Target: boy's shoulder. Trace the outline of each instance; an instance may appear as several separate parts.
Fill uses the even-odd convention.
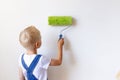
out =
[[[37,65],[39,65],[39,67],[46,69],[47,69],[51,61],[51,58],[48,57],[41,54],[29,55],[27,55],[23,53],[20,55],[19,62],[19,63],[22,67],[21,59],[22,61],[22,55],[24,55],[24,60],[28,66],[30,65],[33,60],[34,60],[36,55],[40,55],[41,56]]]
[[[38,55],[42,57],[41,58],[46,60],[46,59],[50,60],[51,58],[42,54],[38,53],[38,54],[29,55],[25,53],[22,53],[19,55],[19,59],[20,61],[23,55],[25,59],[27,57],[31,58],[29,57],[34,57]]]

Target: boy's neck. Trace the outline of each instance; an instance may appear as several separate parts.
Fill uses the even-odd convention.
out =
[[[33,50],[27,50],[27,54],[30,55],[37,54],[37,49]]]

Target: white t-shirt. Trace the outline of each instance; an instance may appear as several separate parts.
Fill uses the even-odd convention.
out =
[[[46,57],[42,55],[39,60],[33,72],[34,76],[39,80],[47,80],[47,70],[49,66],[51,59]],[[29,66],[35,57],[36,55],[37,54],[31,55],[24,54],[24,57],[23,58],[27,66]],[[25,69],[22,64],[21,60],[22,54],[19,59],[19,66],[21,67],[26,80],[27,80],[27,76],[26,78],[27,73]]]

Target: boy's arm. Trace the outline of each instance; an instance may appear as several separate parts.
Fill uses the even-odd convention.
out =
[[[64,39],[60,39],[58,42],[58,54],[57,59],[51,59],[50,66],[56,66],[61,65],[62,61],[62,55],[63,49]]]
[[[19,65],[19,80],[25,80],[25,78],[22,71],[21,67]]]

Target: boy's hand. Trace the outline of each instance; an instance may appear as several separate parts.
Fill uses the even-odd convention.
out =
[[[64,39],[62,37],[59,41],[58,39],[58,47],[62,47],[64,44]]]

